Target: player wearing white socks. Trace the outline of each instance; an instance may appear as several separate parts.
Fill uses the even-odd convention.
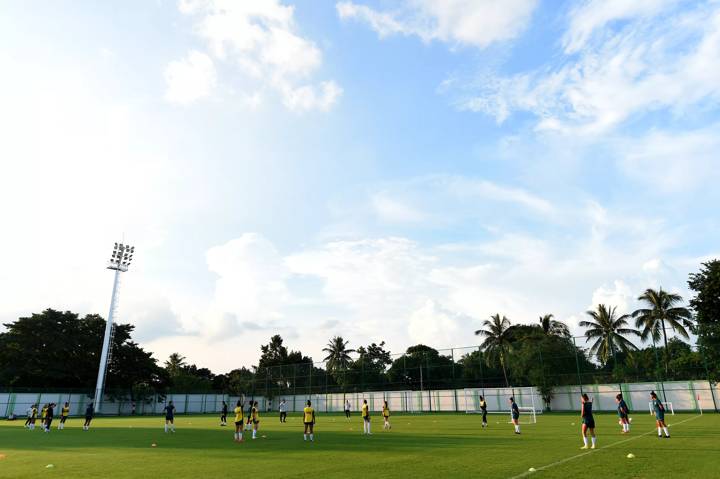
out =
[[[38,410],[37,404],[33,404],[30,410],[28,421],[28,429],[30,430],[34,430],[35,428],[35,424],[37,416]]]
[[[619,422],[622,428],[622,433],[625,434],[629,433],[630,431],[629,408],[623,398],[623,394],[618,394],[616,397],[617,407],[619,419]]]
[[[85,414],[85,420],[83,426],[83,430],[87,431],[88,429],[89,431],[90,424],[93,418],[94,411],[94,407],[93,403],[91,403],[87,406]]]
[[[390,413],[389,407],[387,401],[384,401],[383,410],[383,416],[384,422],[383,429],[385,430],[389,430],[391,429],[391,425],[389,421]]]
[[[656,419],[658,438],[663,438],[662,433],[664,432],[666,438],[670,438],[669,430],[664,420],[665,414],[665,409],[663,403],[659,399],[654,391],[650,394],[652,402],[654,411]]]
[[[243,442],[243,425],[244,421],[243,406],[243,402],[240,400],[238,400],[234,409],[235,417],[235,427],[234,440],[237,442]]]
[[[70,408],[68,402],[65,402],[64,405],[61,410],[61,414],[60,421],[58,425],[58,430],[62,430],[69,415]]]
[[[520,430],[519,419],[520,416],[519,409],[513,397],[509,397],[509,401],[511,405],[511,414],[512,422],[514,426],[514,434],[521,434]]]
[[[175,408],[171,400],[164,409],[165,413],[165,423],[164,430],[166,434],[169,430],[173,433],[175,433],[174,420],[174,416]]]
[[[588,441],[587,434],[590,433],[591,439],[591,449],[596,449],[595,423],[592,411],[592,402],[586,394],[581,394],[581,412],[582,424],[581,428],[584,446],[580,449],[588,449]]]
[[[259,417],[259,406],[256,400],[252,405],[251,413],[252,419],[252,439],[256,439],[257,433],[259,429],[260,418]]]
[[[303,410],[304,436],[304,441],[307,441],[309,435],[309,437],[311,442],[314,442],[314,432],[315,416],[315,412],[311,405],[311,401],[309,399],[306,406]]]
[[[362,410],[363,428],[363,434],[371,435],[371,427],[370,429],[371,420],[368,403],[367,404],[367,400],[363,400]]]

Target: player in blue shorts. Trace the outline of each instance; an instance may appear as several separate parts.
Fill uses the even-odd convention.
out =
[[[670,438],[669,431],[664,419],[665,415],[665,408],[663,404],[659,399],[654,391],[650,395],[656,419],[658,438],[662,438],[662,433],[664,432],[666,438]]]
[[[630,431],[629,408],[623,398],[623,394],[618,394],[616,397],[618,415],[619,417],[619,422],[622,427],[622,433],[625,434],[629,433]]]
[[[592,410],[593,403],[589,398],[587,394],[581,394],[581,412],[582,424],[581,428],[584,446],[580,449],[588,449],[588,440],[587,435],[589,431],[591,438],[591,448],[595,450],[596,446],[595,423]]]
[[[519,420],[520,414],[519,409],[513,397],[509,397],[509,401],[511,405],[511,414],[512,422],[514,426],[514,434],[521,434],[520,429]]]

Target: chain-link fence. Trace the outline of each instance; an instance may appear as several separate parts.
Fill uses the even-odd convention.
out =
[[[139,396],[130,392],[114,391],[107,393],[101,409],[104,414],[159,414],[168,401],[173,401],[178,413],[202,413],[219,412],[225,399],[231,410],[238,398],[258,401],[262,410],[277,410],[280,401],[284,399],[288,411],[300,411],[306,400],[313,400],[318,411],[343,411],[347,404],[356,411],[364,399],[368,399],[372,409],[379,409],[386,399],[394,410],[412,412],[449,411],[469,411],[479,395],[490,397],[489,406],[498,410],[506,409],[507,398],[528,390],[523,406],[539,410],[575,410],[579,408],[578,395],[584,391],[596,396],[596,410],[613,410],[615,394],[621,393],[637,408],[646,407],[650,391],[655,391],[676,410],[717,411],[720,398],[717,384],[719,365],[707,359],[714,356],[680,341],[670,340],[667,347],[658,345],[631,352],[610,350],[604,355],[589,355],[585,337],[546,336],[526,339],[505,347],[483,348],[476,346],[438,350],[424,346],[415,346],[400,354],[393,354],[380,347],[363,348],[360,354],[340,355],[328,361],[260,366],[242,375],[228,374],[225,390],[194,393],[155,392]],[[22,415],[31,404],[70,402],[72,414],[79,414],[92,396],[92,391],[36,392],[0,389],[0,413]]]

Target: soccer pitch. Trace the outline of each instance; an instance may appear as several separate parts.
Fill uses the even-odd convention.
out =
[[[258,440],[250,441],[248,432],[244,443],[233,443],[233,427],[219,427],[216,416],[180,416],[176,418],[176,434],[163,433],[163,417],[98,418],[89,432],[82,431],[82,418],[71,418],[63,431],[57,431],[55,422],[50,434],[23,429],[23,420],[1,422],[0,427],[0,477],[96,477],[100,478],[269,477],[347,477],[380,478],[392,477],[433,478],[482,476],[496,478],[529,477],[558,478],[581,477],[645,478],[686,477],[705,478],[720,477],[720,414],[668,416],[672,439],[657,439],[653,416],[639,412],[633,415],[633,427],[630,435],[621,435],[615,414],[596,414],[598,450],[581,451],[580,422],[576,414],[549,414],[538,416],[537,424],[522,425],[522,435],[515,435],[506,415],[491,415],[489,427],[482,430],[480,416],[461,414],[394,415],[390,432],[382,431],[382,417],[373,417],[373,436],[363,436],[361,420],[357,412],[350,421],[339,415],[318,415],[315,442],[304,442],[300,415],[289,415],[287,423],[281,425],[275,415],[263,415]]]

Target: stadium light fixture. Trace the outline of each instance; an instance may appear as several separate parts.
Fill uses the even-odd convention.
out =
[[[94,408],[96,413],[101,411],[107,367],[110,353],[113,325],[113,321],[117,307],[119,278],[121,272],[127,272],[132,261],[135,249],[134,246],[130,246],[122,243],[115,243],[107,268],[115,271],[109,314],[107,319],[99,368],[94,399]]]

